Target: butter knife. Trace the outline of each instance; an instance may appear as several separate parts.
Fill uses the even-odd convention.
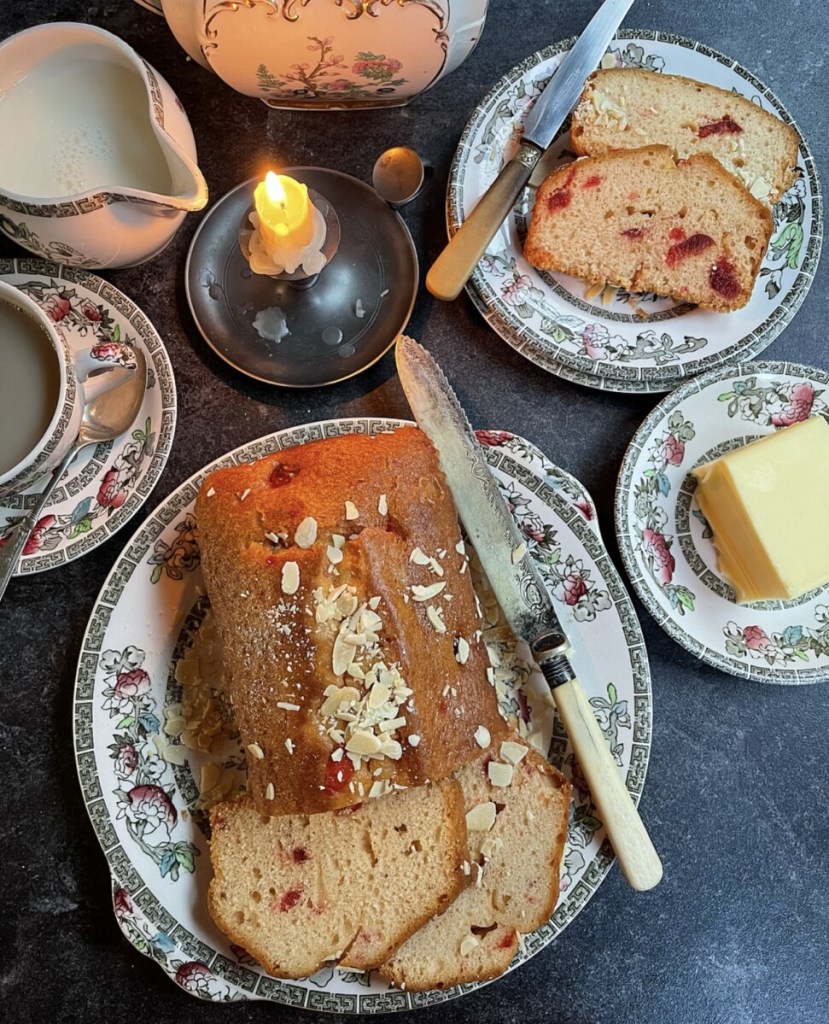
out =
[[[421,345],[402,335],[396,343],[396,361],[401,383],[419,426],[434,444],[460,516],[502,610],[516,636],[527,641],[537,663],[547,681],[600,816],[605,825],[624,876],[635,889],[648,890],[662,878],[662,866],[568,657],[571,651],[551,599],[492,476],[461,405],[437,363]]]
[[[444,249],[427,274],[426,287],[432,295],[447,302],[456,298],[529,179],[535,166],[576,103],[588,76],[597,66],[607,47],[634,0],[605,0],[552,77],[526,119],[519,148]]]

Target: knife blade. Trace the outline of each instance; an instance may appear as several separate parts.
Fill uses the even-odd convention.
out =
[[[495,180],[431,267],[426,278],[427,289],[436,298],[449,301],[457,297],[498,229],[504,221],[539,160],[578,99],[587,77],[597,65],[634,0],[605,0],[553,75],[527,117],[518,151],[504,166]]]
[[[396,363],[402,385],[419,427],[432,441],[465,528],[500,605],[515,634],[528,642],[538,665],[549,684],[560,715],[626,878],[635,889],[645,890],[657,885],[662,875],[662,865],[629,794],[587,698],[570,664],[571,650],[552,601],[483,456],[460,403],[437,363],[421,345],[402,335],[396,345]]]

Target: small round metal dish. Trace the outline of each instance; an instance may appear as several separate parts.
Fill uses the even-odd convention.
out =
[[[380,359],[406,326],[413,307],[418,283],[418,259],[406,224],[367,183],[340,172],[314,167],[294,167],[282,171],[324,196],[336,211],[342,231],[338,250],[311,288],[298,289],[289,282],[252,273],[239,245],[239,225],[251,204],[256,178],[242,183],[222,197],[205,215],[191,243],[185,270],[185,284],[189,306],[200,333],[219,356],[242,373],[269,384],[290,387],[312,387],[336,383],[362,371]]]

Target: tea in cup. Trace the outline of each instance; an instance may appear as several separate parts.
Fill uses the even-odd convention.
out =
[[[122,375],[135,373],[135,357],[130,346],[119,343],[109,343],[72,353],[59,329],[31,298],[7,283],[0,281],[0,498],[24,490],[58,465],[77,436],[85,402],[114,384],[107,370],[120,366]]]

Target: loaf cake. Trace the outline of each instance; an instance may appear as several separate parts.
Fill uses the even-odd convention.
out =
[[[707,152],[744,183],[754,197],[768,203],[775,203],[794,181],[798,150],[798,135],[792,127],[750,101],[731,92],[683,77],[660,74],[637,68],[612,68],[591,74],[572,115],[570,142],[575,153],[593,156],[655,144],[668,145],[679,159]]]
[[[378,966],[415,930],[450,904],[469,881],[461,868],[467,856],[464,798],[457,781],[446,780],[369,801],[353,809],[310,815],[262,816],[248,797],[216,805],[211,812],[212,836],[210,850],[214,874],[208,890],[208,909],[217,926],[233,941],[254,956],[270,974],[286,979],[309,976],[327,962],[362,971]]]
[[[514,736],[455,774],[463,790],[469,828],[469,859],[465,867],[473,881],[441,915],[432,919],[403,944],[393,956],[379,968],[380,976],[407,990],[420,991],[493,979],[506,971],[516,951],[519,933],[529,933],[550,919],[558,897],[560,868],[568,827],[570,783],[536,751]]]
[[[480,726],[496,741],[507,731],[487,676],[488,662],[454,504],[430,442],[418,429],[408,427],[376,436],[350,434],[297,446],[248,464],[216,471],[203,482],[196,504],[202,566],[222,640],[231,697],[248,763],[249,792],[258,811],[267,815],[322,812],[442,778],[480,754]]]
[[[539,188],[524,248],[525,257],[538,269],[567,273],[594,283],[609,283],[634,291],[653,292],[724,312],[743,307],[749,300],[773,227],[772,213],[710,155],[702,154],[677,162],[667,146],[652,146],[577,160],[554,171]]]

